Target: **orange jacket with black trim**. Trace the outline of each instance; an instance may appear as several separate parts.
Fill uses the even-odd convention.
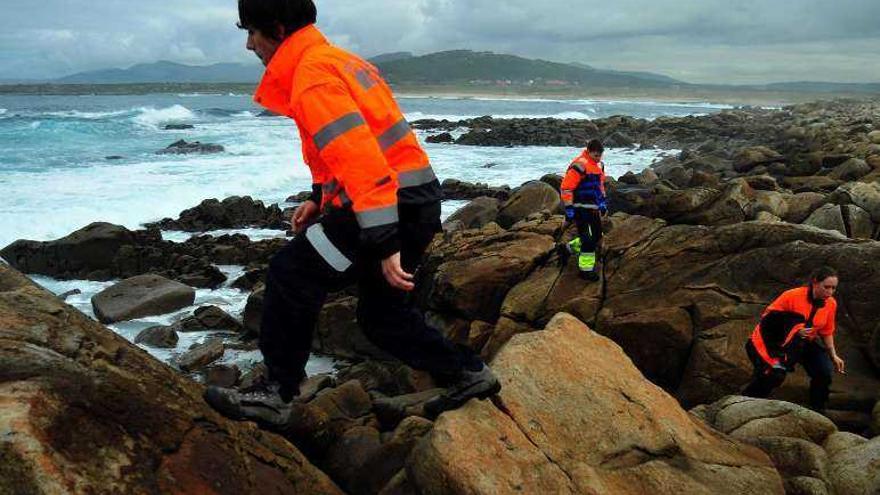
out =
[[[313,197],[325,211],[331,208],[352,208],[361,230],[363,247],[383,258],[400,250],[397,232],[398,204],[425,204],[441,200],[442,191],[426,155],[399,108],[389,88],[375,67],[355,55],[332,45],[314,25],[309,25],[290,35],[278,48],[268,65],[254,97],[255,101],[273,112],[291,117],[296,123],[300,133],[304,159],[313,176]]]
[[[837,302],[833,297],[823,300],[812,299],[812,287],[806,286],[787,290],[770,304],[763,313],[761,322],[756,326],[750,338],[759,356],[770,365],[785,364],[786,349],[795,339],[799,331],[805,328],[813,328],[806,337],[807,342],[820,337],[833,335],[836,330],[836,320]],[[796,319],[786,318],[787,315],[793,315]],[[786,320],[786,324],[779,323]]]
[[[596,210],[604,210],[606,206],[605,183],[606,178],[603,163],[595,161],[585,149],[569,166],[563,178],[560,188],[560,196],[566,208],[578,208]]]

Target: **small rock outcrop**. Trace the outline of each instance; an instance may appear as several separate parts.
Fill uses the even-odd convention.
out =
[[[91,301],[96,317],[103,323],[111,323],[141,318],[148,316],[166,314],[192,305],[195,299],[195,291],[190,287],[157,275],[145,274],[124,280],[104,290],[93,296]]]

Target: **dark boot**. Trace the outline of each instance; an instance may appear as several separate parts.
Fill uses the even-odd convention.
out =
[[[261,383],[245,390],[241,390],[211,386],[207,388],[204,394],[205,401],[218,412],[231,419],[253,421],[265,427],[278,428],[287,424],[290,414],[292,397],[282,398],[277,384],[267,384]]]
[[[435,418],[443,412],[459,408],[472,398],[483,399],[493,396],[501,390],[501,384],[489,367],[484,364],[479,371],[463,371],[444,393],[437,397],[426,402],[424,406],[424,413],[430,418]]]

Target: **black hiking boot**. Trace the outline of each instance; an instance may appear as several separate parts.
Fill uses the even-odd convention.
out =
[[[443,394],[430,400],[423,405],[426,416],[433,419],[443,412],[459,408],[472,398],[483,399],[493,396],[501,390],[501,384],[489,367],[484,364],[479,371],[464,371],[449,386]]]
[[[580,271],[579,274],[580,278],[591,282],[595,282],[599,280],[599,276],[597,272],[591,270],[589,271]]]
[[[231,419],[253,421],[263,426],[271,428],[280,428],[287,424],[290,417],[292,398],[285,400],[279,392],[279,385],[259,383],[247,389],[240,390],[213,386],[207,388],[204,394],[205,401],[213,408],[221,414]]]

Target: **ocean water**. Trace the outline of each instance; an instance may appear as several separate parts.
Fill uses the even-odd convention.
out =
[[[62,96],[0,95],[0,248],[18,239],[52,240],[95,221],[107,221],[135,229],[145,222],[174,216],[206,199],[246,194],[269,203],[283,202],[289,195],[310,189],[310,176],[301,156],[298,134],[290,119],[260,116],[260,111],[246,94],[153,94]],[[729,106],[710,104],[575,100],[402,97],[399,102],[410,120],[430,118],[455,120],[485,115],[512,117],[598,118],[621,114],[644,118],[706,114]],[[482,148],[441,144],[425,144],[438,177],[514,186],[549,173],[561,173],[580,149],[561,147]],[[610,149],[605,153],[609,176],[644,169],[657,159],[676,150],[650,150]],[[44,276],[34,279],[57,294],[77,287],[83,292],[67,301],[91,315],[90,298],[109,284],[84,281],[58,281]],[[215,304],[237,316],[243,309],[247,294],[225,286],[215,291],[199,290],[196,305]],[[158,155],[154,153],[179,139],[221,144],[226,152],[210,155]],[[129,340],[147,326],[169,323],[192,312],[192,307],[172,314],[111,326]],[[166,362],[208,336],[197,334],[182,335],[180,346],[171,351],[147,350]],[[245,368],[260,357],[251,353],[229,353],[223,360],[239,362]],[[256,239],[283,236],[281,232],[247,229],[240,231]],[[179,243],[190,236],[187,232],[163,232],[165,238]],[[333,362],[319,358],[310,364],[312,371],[329,369]],[[444,203],[444,218],[465,203],[452,201]],[[164,130],[165,124],[192,124],[193,130]],[[221,267],[233,279],[242,267]]]

